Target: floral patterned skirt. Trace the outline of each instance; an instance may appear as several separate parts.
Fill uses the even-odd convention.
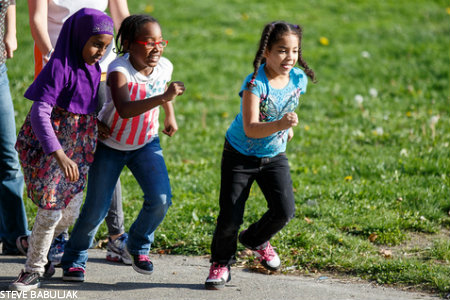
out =
[[[51,121],[53,128],[65,154],[78,165],[79,175],[79,180],[75,182],[71,182],[66,179],[62,170],[53,156],[45,154],[39,141],[32,130],[30,119],[30,114],[28,114],[24,123],[20,130],[17,138],[16,147],[23,170],[28,196],[35,204],[44,209],[55,210],[64,209],[75,195],[83,191],[86,184],[86,179],[90,164],[92,163],[97,140],[97,134],[96,119],[94,114],[87,115],[81,114],[75,114],[58,107],[54,107],[51,116]]]

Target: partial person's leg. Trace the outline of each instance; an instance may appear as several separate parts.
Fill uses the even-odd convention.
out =
[[[80,213],[80,209],[82,205],[84,197],[84,194],[85,193],[81,192],[76,195],[72,199],[64,210],[62,210],[62,216],[55,229],[54,238],[58,236],[62,233],[67,232],[69,227],[75,223]]]
[[[283,154],[273,158],[266,158],[262,159],[261,170],[256,180],[266,198],[269,210],[256,222],[240,234],[239,239],[241,243],[252,250],[266,269],[274,271],[279,269],[281,266],[280,258],[270,243],[269,240],[278,232],[294,217],[295,209],[295,202],[290,174],[289,165],[286,156]]]
[[[113,190],[124,164],[123,154],[124,152],[112,149],[99,142],[94,157],[94,161],[89,170],[88,177],[88,182],[86,198],[80,214],[71,233],[70,239],[66,245],[63,257],[61,261],[62,269],[67,270],[70,268],[80,268],[85,269],[88,256],[87,251],[92,244],[99,226],[105,217],[109,208]]]
[[[164,218],[168,209],[172,203],[171,198],[172,196],[168,174],[159,140],[159,138],[155,138],[152,142],[134,152],[131,158],[126,164],[135,177],[144,193],[144,200],[142,208],[134,223],[130,226],[128,243],[127,244],[130,254],[135,255],[148,255],[152,243],[154,239],[154,232]]]
[[[23,200],[23,193],[24,179],[21,171],[17,153],[14,147],[16,142],[16,133],[14,109],[9,87],[6,65],[2,64],[0,67],[0,238],[2,241],[3,253],[8,254],[18,254],[16,243],[17,237],[29,234],[27,220]]]
[[[205,283],[206,289],[221,289],[231,280],[230,267],[236,260],[235,255],[237,248],[237,241],[239,228],[243,222],[244,211],[254,177],[258,170],[256,160],[239,153],[235,150],[226,142],[225,143],[221,165],[221,178],[220,197],[219,201],[220,209],[216,227],[211,244],[211,262],[210,271]]]
[[[32,232],[29,238],[29,247],[27,255],[27,259],[25,265],[25,271],[29,273],[38,273],[42,276],[45,270],[45,266],[47,263],[47,255],[54,235],[55,229],[62,216],[62,210],[46,210],[38,207],[38,210]]]
[[[8,288],[11,290],[26,291],[38,288],[40,285],[39,277],[43,276],[50,277],[55,273],[54,269],[51,263],[47,264],[47,255],[52,239],[56,225],[61,218],[61,210],[45,210],[39,207],[38,210],[32,232],[28,240],[29,244],[25,266],[25,270],[22,270],[17,279],[10,284]],[[48,270],[45,269],[47,265]]]
[[[239,229],[243,222],[245,204],[248,198],[251,187],[254,181],[254,176],[257,171],[257,167],[256,163],[246,156],[241,154],[224,150],[221,165],[221,179],[220,196],[219,200],[220,210],[215,231],[213,237],[211,247],[211,262],[215,262],[224,265],[229,265],[235,263],[235,255],[237,248],[237,239]]]
[[[268,159],[268,162],[262,165],[262,168],[256,180],[268,203],[268,211],[258,221],[251,225],[242,237],[247,247],[252,248],[259,246],[268,241],[278,232],[294,217],[295,209],[295,200],[293,192],[292,182],[289,165],[286,156],[282,154],[273,158]]]
[[[122,201],[121,184],[119,179],[116,184],[112,198],[111,204],[107,215],[105,219],[107,226],[109,235],[113,240],[125,232],[124,223],[124,218],[122,205]]]

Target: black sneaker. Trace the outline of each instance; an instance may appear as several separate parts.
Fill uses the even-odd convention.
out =
[[[151,275],[153,272],[153,265],[148,256],[149,255],[131,255],[133,258],[132,266],[135,271],[139,273],[147,275]]]
[[[45,266],[45,271],[43,276],[48,279],[52,277],[55,273],[55,268],[52,262],[50,261],[49,260]]]
[[[39,274],[37,273],[33,273],[25,272],[22,270],[18,277],[14,282],[9,285],[9,290],[26,291],[32,290],[38,288],[40,285]]]
[[[72,267],[67,270],[64,270],[63,273],[63,281],[78,282],[83,282],[85,279],[85,270],[82,268],[76,268]]]

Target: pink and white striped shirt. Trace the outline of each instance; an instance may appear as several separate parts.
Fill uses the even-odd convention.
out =
[[[107,100],[99,114],[99,119],[105,123],[110,127],[111,133],[110,138],[101,141],[106,145],[117,150],[127,151],[139,149],[152,140],[158,134],[159,122],[159,107],[155,108],[135,117],[126,119],[122,119],[117,112],[111,97],[110,87],[107,87]],[[128,88],[131,101],[137,101],[164,93],[166,85],[171,79],[173,67],[171,63],[168,59],[161,57],[157,65],[149,76],[145,76],[134,69],[128,59],[128,55],[116,58],[108,67],[108,77],[111,72],[121,72],[126,76],[128,83]]]

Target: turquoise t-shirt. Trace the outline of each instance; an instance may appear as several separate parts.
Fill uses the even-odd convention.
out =
[[[264,70],[264,63],[259,69],[255,81],[256,86],[249,90],[246,85],[251,79],[253,73],[248,75],[244,81],[239,94],[241,97],[240,111],[226,132],[226,138],[231,145],[241,153],[248,156],[265,157],[273,157],[280,153],[285,152],[286,148],[288,134],[288,130],[279,131],[267,137],[255,139],[247,137],[244,131],[242,117],[242,96],[244,90],[248,90],[260,98],[260,115],[259,120],[262,122],[270,122],[279,120],[288,112],[293,112],[299,104],[299,97],[306,92],[307,82],[307,77],[303,70],[295,67],[290,71],[290,81],[283,89],[276,89],[270,86]]]

